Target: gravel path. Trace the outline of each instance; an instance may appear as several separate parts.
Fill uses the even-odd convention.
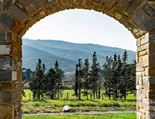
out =
[[[103,114],[116,114],[129,113],[136,113],[136,111],[111,111],[99,112],[91,111],[89,112],[82,112],[68,113],[45,113],[31,114],[22,114],[25,116],[37,116],[50,115],[90,115]]]

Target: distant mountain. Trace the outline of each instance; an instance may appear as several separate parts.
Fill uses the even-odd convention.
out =
[[[76,63],[76,61],[71,60],[59,57],[58,57],[54,55],[38,49],[30,47],[30,46],[23,45],[23,67],[25,68],[29,68],[33,70],[35,70],[35,68],[39,58],[43,60],[42,61],[46,66],[47,69],[49,69],[49,68],[54,66],[55,61],[58,60],[61,68],[65,71],[72,72],[74,69],[74,67]]]
[[[37,40],[23,39],[23,67],[28,68],[32,68],[30,69],[34,70],[37,62],[38,58],[41,58],[48,68],[54,65],[56,59],[57,61],[58,59],[61,68],[66,72],[70,72],[74,71],[75,67],[75,63],[76,64],[78,59],[81,58],[83,61],[85,58],[89,58],[90,62],[91,62],[93,52],[95,51],[97,52],[98,62],[102,65],[104,64],[106,56],[111,56],[115,53],[122,55],[124,51],[124,49],[123,49],[112,47],[103,46],[94,44],[79,44],[66,42],[62,41],[50,40]],[[134,61],[136,56],[136,53],[128,50],[128,62],[130,63]]]

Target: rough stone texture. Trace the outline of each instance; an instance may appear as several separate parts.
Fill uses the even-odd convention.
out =
[[[17,5],[12,5],[9,9],[9,13],[13,15],[17,20],[21,20],[27,15],[23,12],[25,11],[23,11],[16,6]]]
[[[152,6],[148,4],[149,5],[145,5],[147,6],[143,9],[152,17],[155,17],[155,9],[153,8],[152,7]]]
[[[137,39],[137,67],[136,72],[137,103],[137,119],[155,119],[155,77],[155,61],[154,63],[155,55],[155,6],[155,0],[1,0],[0,3],[0,66],[0,119],[21,119],[21,105],[22,85],[21,81],[22,61],[22,43],[21,38],[30,27],[37,22],[47,16],[62,10],[78,8],[83,9],[92,9],[106,14],[112,17],[118,21],[126,27]]]
[[[154,119],[155,117],[155,106],[154,108],[155,100],[155,76],[155,61],[154,63],[155,55],[154,57],[155,51],[155,47],[153,47],[155,43],[154,44],[155,36],[154,38],[155,33],[154,32],[150,32],[140,38],[139,38],[138,42],[140,42],[138,47],[138,51],[137,68],[137,79],[136,83],[137,91],[137,119]],[[142,48],[143,47],[145,48]]]
[[[9,57],[3,56],[5,57],[0,57],[0,70],[15,70],[16,69],[16,65],[17,59],[15,58]]]
[[[12,80],[12,72],[10,71],[1,71],[0,74],[0,81],[8,81]]]
[[[0,43],[3,42],[9,42],[11,39],[11,33],[9,32],[0,32]]]
[[[8,13],[4,12],[0,14],[0,23],[5,26],[10,28],[12,25],[12,18]]]
[[[0,55],[9,55],[11,50],[11,47],[8,45],[0,45]]]

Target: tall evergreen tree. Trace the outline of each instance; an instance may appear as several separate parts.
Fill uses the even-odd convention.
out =
[[[78,64],[76,64],[75,68],[76,66],[75,75],[75,86],[74,91],[77,98],[78,96]]]
[[[125,99],[123,100],[126,100],[127,92],[127,82],[129,78],[128,70],[127,59],[128,58],[127,51],[125,50],[123,55],[122,62],[122,67],[121,76],[121,80],[120,85],[122,85],[120,89],[121,97]]]
[[[82,76],[82,62],[80,58],[78,61],[78,92],[79,100],[81,100],[81,96],[82,84],[81,80]]]
[[[85,96],[88,96],[90,87],[90,83],[89,72],[89,60],[87,59],[85,59],[84,64],[82,71],[83,73],[83,77],[82,75],[84,82],[83,80],[83,85],[84,91],[83,92]]]
[[[33,98],[36,99],[36,98],[40,100],[43,92],[42,91],[43,84],[42,81],[43,83],[44,73],[42,67],[42,63],[41,59],[38,59],[38,64],[37,62],[36,70],[33,77],[32,78],[30,82],[30,89],[33,93]]]
[[[55,64],[54,69],[56,73],[56,82],[55,83],[58,96],[58,99],[61,94],[62,96],[62,78],[64,77],[64,73],[59,67],[58,61],[56,60]]]
[[[47,81],[46,88],[47,86],[46,95],[50,97],[50,99],[56,99],[56,73],[54,69],[52,68],[50,68],[47,73],[46,77],[48,82]]]
[[[97,87],[99,76],[99,64],[97,62],[97,56],[95,51],[92,57],[92,62],[93,60],[91,68],[90,75],[91,79],[90,77],[91,83],[91,89],[95,100],[97,92]]]
[[[118,67],[117,54],[114,54],[113,58],[112,71],[112,81],[113,85],[112,86],[113,93],[113,97],[116,101],[118,97],[118,73],[117,69]]]
[[[104,65],[103,66],[103,71],[104,81],[105,95],[109,97],[109,99],[111,99],[112,93],[112,88],[111,90],[112,86],[112,65],[113,59],[112,58],[107,56],[106,59],[106,61]]]

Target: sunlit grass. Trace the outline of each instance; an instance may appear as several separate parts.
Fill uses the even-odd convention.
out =
[[[21,119],[136,119],[136,114],[105,114],[103,115],[71,115],[57,116],[25,116]]]
[[[29,90],[25,90],[26,96],[27,97],[23,97],[22,106],[23,104],[23,112],[26,113],[30,113],[47,112],[62,112],[62,107],[66,105],[68,105],[73,108],[72,109],[73,113],[75,111],[81,112],[79,111],[101,111],[118,110],[135,110],[136,106],[136,100],[134,95],[133,94],[129,94],[126,101],[120,100],[120,99],[116,101],[114,100],[109,100],[108,97],[103,96],[103,100],[101,99],[89,100],[85,99],[87,98],[86,96],[82,96],[82,100],[76,100],[76,98],[77,97],[73,96],[74,91],[72,90],[64,90],[63,92],[63,96],[61,99],[57,100],[53,100],[49,99],[38,101],[33,101],[32,98],[32,92]],[[52,109],[45,108],[51,105]],[[67,101],[67,92],[69,94],[69,98]]]

